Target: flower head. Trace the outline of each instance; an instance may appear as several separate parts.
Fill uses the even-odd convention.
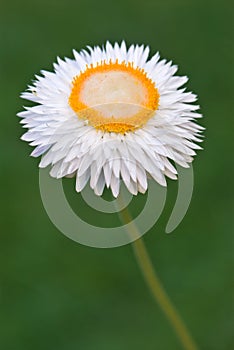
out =
[[[58,59],[58,63],[54,64],[54,72],[41,71],[43,76],[37,76],[33,86],[29,86],[29,91],[23,93],[22,97],[38,104],[18,114],[24,127],[29,129],[21,138],[36,147],[31,155],[35,157],[43,155],[39,167],[51,166],[51,176],[58,178],[69,176],[76,176],[76,191],[81,191],[89,181],[96,194],[101,196],[105,186],[110,187],[114,196],[118,196],[121,178],[131,194],[144,193],[147,189],[147,177],[150,176],[160,184],[166,186],[165,176],[175,179],[177,172],[171,161],[185,167],[192,161],[196,149],[200,149],[196,142],[201,141],[199,134],[204,129],[193,121],[201,116],[197,111],[200,107],[192,103],[196,101],[196,95],[181,88],[189,78],[176,76],[177,66],[160,59],[158,52],[149,60],[149,47],[131,45],[127,50],[125,42],[112,46],[108,41],[105,47],[88,47],[88,51],[74,52],[74,59]]]

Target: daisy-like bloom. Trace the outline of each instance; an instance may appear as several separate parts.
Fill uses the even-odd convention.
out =
[[[43,76],[36,76],[36,80],[27,92],[22,93],[22,98],[38,103],[33,107],[25,107],[25,111],[18,114],[24,127],[29,129],[21,138],[36,147],[31,155],[35,157],[43,155],[39,166],[43,168],[51,165],[51,176],[57,178],[76,176],[76,189],[79,193],[89,181],[91,187],[97,195],[102,195],[105,186],[110,187],[114,196],[118,197],[121,178],[131,194],[144,193],[147,189],[147,178],[151,177],[161,185],[166,186],[165,176],[175,180],[177,172],[171,161],[185,167],[192,161],[196,150],[201,148],[195,143],[201,141],[199,134],[203,128],[195,123],[195,119],[202,116],[197,112],[200,106],[193,104],[197,96],[181,87],[187,82],[188,78],[176,76],[177,67],[164,59],[160,60],[159,52],[149,59],[149,47],[131,45],[127,50],[125,42],[112,46],[108,41],[105,47],[96,47],[78,52],[74,51],[74,59],[58,59],[58,63],[54,64],[54,72],[41,71]]]

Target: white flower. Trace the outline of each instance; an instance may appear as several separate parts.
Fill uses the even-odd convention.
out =
[[[165,176],[175,179],[177,173],[171,161],[185,167],[192,161],[196,149],[201,149],[195,142],[201,141],[199,134],[204,129],[193,121],[201,116],[197,111],[200,107],[191,103],[196,102],[196,95],[181,88],[189,78],[176,76],[177,66],[160,59],[158,52],[149,60],[149,47],[131,45],[128,50],[124,42],[112,46],[108,41],[105,48],[96,47],[92,48],[88,47],[89,51],[74,52],[75,59],[58,60],[54,67],[55,72],[42,71],[43,77],[37,76],[33,86],[29,86],[29,91],[22,94],[23,98],[37,103],[35,107],[30,107],[18,114],[24,127],[29,129],[21,138],[36,147],[31,155],[35,157],[43,155],[39,167],[52,166],[51,176],[57,178],[76,175],[76,189],[79,193],[89,181],[96,194],[101,195],[105,186],[110,187],[114,196],[118,196],[121,178],[131,194],[144,193],[147,189],[147,177],[151,176],[161,185],[166,186]]]

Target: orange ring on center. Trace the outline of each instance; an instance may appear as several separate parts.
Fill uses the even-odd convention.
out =
[[[136,69],[131,62],[125,62],[119,63],[117,59],[113,64],[112,61],[99,63],[95,67],[91,64],[85,71],[74,77],[72,84],[72,90],[69,99],[69,105],[76,113],[79,118],[85,120],[91,125],[97,129],[107,132],[124,133],[135,130],[141,127],[153,116],[159,105],[159,100],[160,96],[154,82],[148,77],[144,69],[137,67]]]

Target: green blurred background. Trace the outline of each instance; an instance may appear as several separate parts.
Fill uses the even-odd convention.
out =
[[[121,349],[136,350],[181,350],[180,345],[168,323],[148,291],[134,258],[131,246],[112,249],[95,249],[80,245],[68,239],[55,228],[47,216],[40,198],[38,182],[38,159],[29,158],[31,147],[19,140],[23,132],[15,116],[25,102],[19,99],[19,94],[41,69],[51,69],[56,56],[71,56],[71,48],[81,49],[87,45],[102,44],[107,40],[149,44],[153,52],[159,50],[162,56],[172,60],[180,66],[179,73],[191,77],[187,87],[199,95],[199,101],[205,118],[201,124],[206,127],[205,151],[199,152],[194,164],[195,176],[194,195],[187,215],[178,228],[170,235],[164,234],[167,221],[173,207],[176,193],[176,183],[169,181],[167,203],[159,222],[144,238],[148,249],[164,285],[202,350],[234,350],[233,327],[232,278],[233,264],[231,257],[233,250],[231,215],[232,194],[231,188],[232,162],[231,144],[232,118],[230,114],[231,104],[231,88],[233,84],[230,52],[232,43],[231,18],[232,7],[226,1],[145,0],[94,1],[58,1],[1,0],[0,8],[1,48],[0,52],[1,100],[1,216],[0,271],[0,348],[6,350],[53,350],[117,350]],[[70,180],[68,191],[72,192],[74,183]],[[113,220],[104,216],[101,220]]]

